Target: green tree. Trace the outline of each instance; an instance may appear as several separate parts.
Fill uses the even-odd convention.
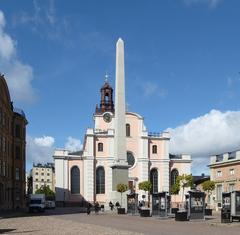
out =
[[[146,194],[147,191],[148,193],[148,209],[150,206],[150,193],[152,186],[151,182],[149,181],[142,181],[144,182],[140,182],[139,185],[138,184],[140,190],[144,190]]]
[[[38,194],[45,194],[46,198],[49,198],[54,199],[55,197],[55,193],[48,187],[50,186],[44,185],[42,186],[37,190],[36,191],[35,193]]]
[[[215,182],[210,180],[208,180],[204,182],[200,185],[202,185],[202,189],[206,192],[207,192],[207,196],[208,196],[207,202],[210,203],[210,196],[212,193],[212,192],[215,188]]]
[[[184,174],[179,176],[178,175],[176,182],[177,185],[179,185],[179,188],[182,188],[182,203],[184,200],[184,192],[185,188],[190,187],[194,186],[193,185],[193,179],[192,175],[188,175]]]
[[[210,180],[208,180],[204,182],[203,181],[202,186],[203,190],[205,191],[210,195],[215,188],[215,182]]]
[[[126,192],[128,190],[128,186],[126,184],[120,183],[118,184],[117,185],[117,192],[120,192],[121,194],[121,208],[122,206],[122,193]]]
[[[180,185],[178,183],[177,185],[177,181],[175,184],[171,186],[171,194],[176,195],[179,193],[180,189]]]

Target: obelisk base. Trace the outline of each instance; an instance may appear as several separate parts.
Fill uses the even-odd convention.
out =
[[[117,192],[117,185],[121,183],[122,184],[124,184],[128,186],[128,170],[130,166],[124,163],[115,163],[115,164],[111,166],[112,170],[112,190],[111,197],[114,202],[119,202],[121,206],[122,207],[127,209],[127,199],[126,194],[128,193],[128,189],[126,192],[122,193],[122,199],[121,197],[121,193],[119,192]]]

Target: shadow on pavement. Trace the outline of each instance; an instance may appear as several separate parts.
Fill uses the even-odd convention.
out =
[[[0,229],[0,234],[2,234],[10,232],[17,230],[15,229]]]
[[[82,213],[86,213],[86,208],[78,207],[57,207],[54,209],[46,209],[45,212],[33,212],[29,213],[27,209],[23,210],[13,211],[1,211],[0,214],[0,219],[4,219],[20,217],[24,217],[43,216],[60,215],[71,214]]]

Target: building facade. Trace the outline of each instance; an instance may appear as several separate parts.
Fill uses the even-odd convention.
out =
[[[25,206],[25,166],[26,158],[25,154],[26,150],[26,129],[27,121],[24,112],[21,110],[13,107],[10,97],[9,91],[4,76],[0,74],[0,209],[10,209],[21,208]]]
[[[71,153],[66,150],[56,150],[54,156],[56,175],[56,201],[59,203],[78,203],[84,201],[99,202],[107,206],[110,201],[115,202],[121,200],[122,206],[126,207],[126,197],[121,198],[120,193],[117,192],[117,185],[120,183],[128,184],[129,189],[127,193],[133,192],[138,194],[139,200],[146,197],[146,192],[140,190],[138,186],[140,182],[150,180],[152,184],[152,192],[170,191],[171,182],[170,178],[175,181],[178,174],[191,174],[191,160],[190,156],[179,155],[175,156],[169,154],[169,145],[170,137],[168,132],[158,133],[152,133],[148,131],[144,123],[144,118],[139,114],[132,112],[126,112],[125,97],[125,80],[124,57],[124,42],[120,37],[116,44],[116,69],[115,92],[115,103],[113,100],[113,90],[109,83],[106,79],[100,91],[100,106],[97,105],[93,116],[94,122],[93,128],[87,128],[82,151],[75,153]]]
[[[212,201],[211,203],[213,207],[217,210],[222,207],[222,192],[230,192],[236,190],[240,190],[240,151],[238,150],[239,151],[235,151],[217,155],[211,156],[210,161],[211,161],[209,166],[210,168],[210,176],[211,180],[215,182],[215,189],[212,195]]]
[[[55,171],[54,164],[52,163],[42,164],[38,163],[40,164],[33,164],[33,167],[30,172],[29,181],[30,182],[32,182],[28,184],[30,185],[29,193],[34,193],[43,186],[45,185],[49,187],[54,193],[55,191]]]

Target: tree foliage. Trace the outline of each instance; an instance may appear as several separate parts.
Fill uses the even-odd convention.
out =
[[[37,190],[36,191],[35,193],[38,194],[45,194],[45,196],[49,198],[53,198],[55,197],[55,193],[48,187],[50,186],[44,185],[42,186]]]
[[[127,191],[128,190],[128,186],[126,184],[120,183],[117,185],[117,192],[118,192],[122,193]]]
[[[177,185],[177,181],[173,186],[172,184],[171,190],[171,194],[175,195],[179,193],[180,189],[180,185],[178,183]]]
[[[148,192],[148,209],[150,206],[150,192],[152,187],[152,183],[149,181],[142,181],[144,182],[140,182],[139,185],[138,184],[140,190],[145,190],[143,191]]]
[[[126,192],[128,190],[128,186],[126,184],[120,183],[118,184],[117,185],[117,192],[120,192],[121,194],[121,208],[122,206],[122,193]]]
[[[210,180],[208,180],[204,182],[203,181],[202,186],[203,190],[208,192],[208,194],[211,194],[212,192],[215,188],[215,182]]]
[[[185,188],[190,187],[194,186],[193,185],[193,179],[192,175],[188,175],[184,174],[179,176],[178,176],[176,180],[176,185],[179,185],[178,187],[180,188],[178,189],[182,188],[182,201],[184,201],[184,192]]]
[[[146,193],[148,191],[149,193],[152,187],[152,185],[150,181],[144,181],[139,183],[139,188],[140,190],[144,190]]]

